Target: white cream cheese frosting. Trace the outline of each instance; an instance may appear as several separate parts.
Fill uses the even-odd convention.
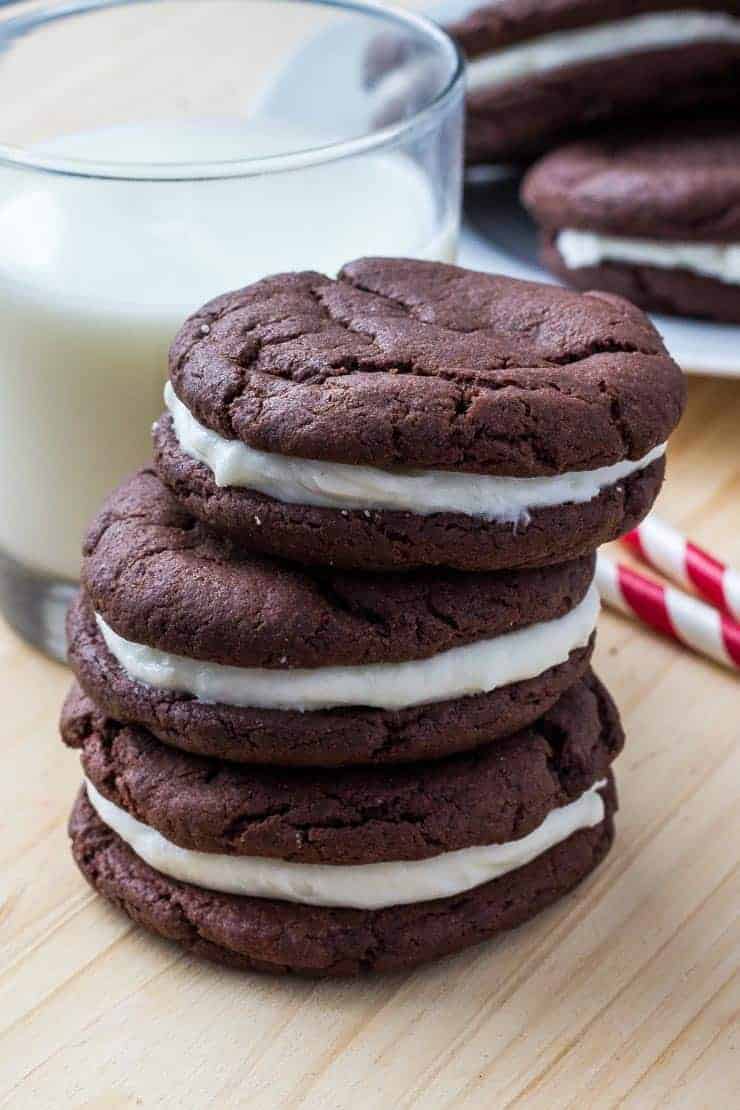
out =
[[[599,609],[599,595],[593,583],[583,600],[564,616],[530,625],[495,637],[450,649],[426,659],[350,666],[328,666],[312,669],[276,669],[232,666],[188,658],[127,640],[115,632],[98,613],[96,619],[108,649],[130,678],[154,688],[190,694],[202,702],[254,708],[306,711],[346,706],[359,706],[393,710],[485,693],[509,684],[533,678],[552,667],[565,662],[572,651],[587,644],[596,625]]]
[[[390,469],[295,458],[251,448],[239,440],[229,440],[202,425],[177,396],[170,382],[165,386],[165,403],[172,416],[175,435],[185,454],[208,467],[217,486],[251,489],[284,503],[341,509],[407,511],[421,516],[445,511],[514,524],[526,524],[533,509],[591,501],[600,491],[641,470],[666,452],[662,443],[638,461],[627,460],[594,470],[576,471],[548,477],[524,478],[491,476],[429,469]]]
[[[567,266],[571,269],[597,266],[604,262],[626,263],[689,271],[696,274],[713,278],[729,284],[740,284],[740,243],[718,244],[651,240],[608,235],[595,232],[566,228],[559,232],[556,241],[557,248]]]
[[[703,42],[740,42],[740,20],[725,12],[678,9],[668,12],[648,13],[579,29],[555,32],[497,50],[472,60],[467,67],[467,89],[472,92],[545,73],[568,66],[636,53],[677,48]]]
[[[501,844],[477,846],[441,854],[426,860],[383,862],[359,865],[303,864],[268,858],[208,853],[181,848],[104,797],[86,780],[87,797],[101,820],[127,844],[137,856],[163,875],[212,891],[322,906],[372,910],[453,896],[487,883],[523,866],[582,829],[594,828],[604,820],[604,802],[598,791],[607,784],[604,779],[574,801],[550,812],[540,826],[523,838]]]

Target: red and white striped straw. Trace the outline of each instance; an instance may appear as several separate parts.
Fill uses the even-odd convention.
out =
[[[727,613],[736,620],[740,621],[740,572],[726,565],[705,550],[689,541],[676,530],[655,517],[651,515],[636,529],[622,538],[647,563],[681,585],[691,586],[711,604]]]
[[[666,586],[637,572],[623,564],[616,563],[600,553],[597,559],[596,581],[603,600],[607,605],[635,618],[668,637],[731,668],[740,669],[740,623],[702,602],[674,588]]]

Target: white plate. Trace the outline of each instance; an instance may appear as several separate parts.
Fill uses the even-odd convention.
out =
[[[550,282],[555,280],[537,264],[536,228],[518,201],[518,183],[509,176],[485,182],[469,182],[466,188],[463,225],[459,253],[459,263],[472,269],[505,274],[516,278]],[[686,372],[740,378],[740,326],[655,314],[652,318],[671,354]]]

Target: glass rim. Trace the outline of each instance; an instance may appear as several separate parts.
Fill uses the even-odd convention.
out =
[[[421,13],[407,11],[381,0],[262,0],[274,4],[290,2],[368,15],[413,29],[434,42],[450,60],[450,75],[441,90],[409,117],[349,139],[273,154],[241,159],[166,162],[101,160],[44,156],[19,145],[0,142],[0,164],[68,176],[127,181],[188,181],[277,174],[330,163],[395,145],[411,133],[425,128],[463,90],[465,63],[459,47],[443,28]],[[71,0],[54,8],[44,4],[12,17],[13,22],[31,29],[34,25],[88,12],[143,3],[159,3],[163,0]],[[11,20],[0,21],[0,27],[9,25]]]

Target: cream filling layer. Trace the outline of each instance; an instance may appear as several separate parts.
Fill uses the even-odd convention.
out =
[[[276,859],[208,853],[181,848],[104,797],[86,780],[88,799],[102,821],[126,843],[135,854],[154,869],[174,879],[217,892],[321,906],[372,910],[454,896],[496,879],[523,866],[582,829],[592,828],[603,822],[605,810],[599,790],[607,784],[604,779],[574,801],[549,813],[542,824],[525,837],[511,842],[473,847],[445,853],[425,860],[383,862],[359,865],[300,864]]]
[[[740,284],[740,243],[717,244],[682,242],[669,242],[613,236],[577,229],[564,229],[557,235],[556,246],[567,266],[571,269],[597,266],[604,262],[630,263],[668,269],[685,270],[730,284]]]
[[[96,619],[108,649],[129,677],[150,687],[190,694],[202,702],[257,708],[302,711],[352,706],[394,710],[485,693],[509,684],[533,678],[552,667],[565,662],[572,651],[587,644],[596,625],[599,609],[599,595],[593,583],[583,600],[563,617],[532,625],[491,638],[444,651],[428,659],[349,666],[329,666],[312,669],[278,669],[239,667],[192,659],[126,640],[115,632],[98,613]]]
[[[689,8],[663,13],[649,13],[580,29],[555,32],[495,51],[470,61],[467,68],[467,89],[473,92],[548,72],[571,65],[653,50],[677,48],[701,42],[740,42],[740,21],[728,13],[694,10]]]
[[[586,503],[598,495],[600,491],[645,468],[665,452],[665,444],[659,445],[637,462],[628,460],[590,471],[576,471],[550,477],[525,478],[499,477],[435,470],[389,470],[370,466],[329,463],[256,450],[237,440],[228,440],[202,425],[176,395],[170,382],[165,386],[165,402],[171,414],[176,438],[185,454],[208,467],[218,487],[248,488],[284,503],[340,509],[406,511],[422,516],[445,511],[514,524],[527,524],[532,510],[572,503]]]

